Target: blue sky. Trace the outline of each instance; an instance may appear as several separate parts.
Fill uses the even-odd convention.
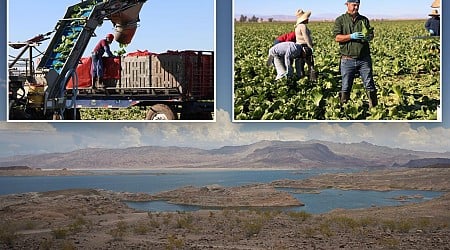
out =
[[[298,9],[308,10],[312,11],[311,20],[318,16],[324,16],[334,17],[345,12],[346,8],[345,4],[346,0],[322,0],[306,1],[284,0],[234,0],[234,14],[276,15],[290,15],[294,16],[295,11]],[[360,12],[368,17],[373,16],[382,16],[392,18],[412,17],[421,18],[427,18],[430,12],[432,0],[398,0],[394,1],[384,0],[361,0]]]
[[[126,49],[129,52],[139,50],[147,50],[158,53],[170,50],[184,50],[188,49],[199,50],[214,50],[214,0],[197,0],[193,1],[175,0],[169,0],[159,1],[149,0],[144,4],[140,14],[140,21],[138,29],[132,42]],[[66,12],[68,6],[76,4],[81,0],[9,0],[9,31],[8,41],[24,41],[38,34],[44,33],[53,30],[58,20],[63,17]],[[102,38],[108,33],[115,32],[111,22],[105,21],[102,26],[98,27],[95,32],[98,36]],[[92,38],[84,54],[89,55],[99,38]],[[118,50],[118,43],[111,44],[112,50]],[[43,44],[40,48],[45,51],[46,44]]]
[[[217,4],[217,49],[216,53],[217,61],[216,67],[217,95],[217,123],[67,123],[12,123],[0,122],[0,157],[4,156],[53,152],[64,152],[82,148],[96,147],[111,148],[118,148],[150,145],[173,146],[187,146],[203,148],[216,148],[227,145],[239,145],[252,143],[261,140],[307,140],[316,139],[346,143],[366,141],[378,145],[428,151],[450,151],[450,100],[449,96],[450,87],[445,83],[450,77],[443,69],[443,103],[444,123],[341,123],[284,123],[280,122],[264,123],[260,122],[250,123],[231,122],[232,90],[232,1],[220,0]],[[6,71],[6,66],[4,61],[0,59],[0,120],[6,120],[6,91],[5,87]],[[443,68],[448,67],[447,45],[443,42]],[[0,58],[5,58],[5,39],[0,38]],[[450,39],[448,28],[443,27],[443,41]],[[4,18],[4,10],[3,1],[0,5],[0,17]],[[5,32],[5,27],[0,24],[0,32]],[[448,11],[444,11],[443,22],[447,22],[445,17]],[[149,37],[148,41],[160,42]],[[52,1],[53,5],[59,1]],[[342,10],[344,6],[337,7]],[[147,4],[154,2],[150,0]]]

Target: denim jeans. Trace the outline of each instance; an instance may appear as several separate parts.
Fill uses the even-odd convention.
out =
[[[350,92],[353,84],[356,73],[358,72],[362,79],[364,87],[367,91],[375,91],[376,89],[375,84],[373,78],[373,74],[371,56],[363,58],[356,59],[350,58],[341,58],[340,69],[342,77],[342,85],[341,92]]]
[[[102,78],[103,76],[103,64],[102,57],[100,57],[94,54],[92,54],[92,59],[91,74],[92,78],[97,77]]]
[[[275,55],[274,58],[273,62],[276,70],[277,71],[277,75],[276,80],[283,78],[285,76],[291,76],[292,74],[292,67],[288,68],[286,68],[284,57],[278,56]]]

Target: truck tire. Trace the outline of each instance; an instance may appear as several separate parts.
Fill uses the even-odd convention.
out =
[[[168,105],[162,104],[156,104],[152,106],[151,106],[149,110],[147,111],[146,120],[176,120],[177,118],[176,114],[173,111]]]

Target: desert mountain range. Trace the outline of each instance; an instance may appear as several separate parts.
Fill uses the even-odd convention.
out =
[[[189,147],[171,147],[149,146],[135,147],[120,149],[88,148],[65,153],[51,153],[35,155],[28,155],[0,158],[0,167],[23,166],[46,169],[143,169],[166,168],[281,168],[306,169],[322,167],[327,168],[371,168],[394,167],[419,167],[436,164],[450,164],[450,152],[441,153],[433,152],[416,151],[375,145],[365,142],[351,144],[312,140],[310,141],[262,141],[248,145],[236,146],[226,146],[221,148],[208,150]]]

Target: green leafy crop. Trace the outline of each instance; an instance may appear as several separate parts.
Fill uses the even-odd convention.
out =
[[[273,66],[267,66],[268,51],[276,37],[292,30],[292,23],[271,22],[251,23],[235,22],[234,45],[234,120],[436,120],[440,103],[440,39],[414,39],[422,29],[426,36],[422,20],[409,20],[407,21],[372,21],[371,25],[377,30],[377,36],[370,42],[374,79],[377,87],[379,104],[375,107],[369,108],[367,94],[359,77],[355,80],[349,102],[344,105],[340,104],[338,93],[341,87],[341,78],[339,70],[339,45],[330,34],[333,28],[334,22],[312,22],[308,24],[315,45],[314,50],[315,67],[318,72],[318,82],[311,82],[306,78],[296,78],[275,80],[276,72]],[[366,35],[373,32],[373,28],[365,27]]]
[[[126,52],[125,47],[127,47],[127,44],[124,44],[120,43],[119,46],[119,50],[115,51],[114,52],[115,55],[118,56],[124,55]]]
[[[367,27],[365,23],[363,21],[362,23],[362,34],[364,35],[365,39],[369,39],[372,34],[373,36],[374,28],[372,27]]]

